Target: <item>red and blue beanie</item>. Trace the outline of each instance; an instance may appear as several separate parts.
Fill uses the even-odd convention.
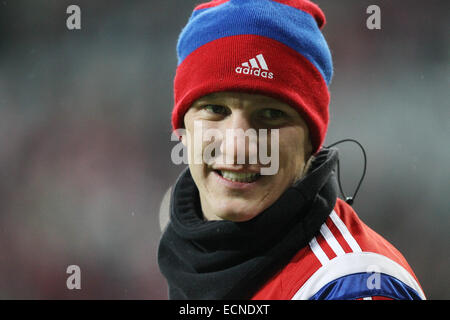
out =
[[[333,71],[331,55],[327,44],[320,30],[325,25],[325,16],[318,6],[308,0],[215,0],[197,6],[179,37],[177,46],[178,62],[174,84],[174,94],[175,104],[172,116],[172,125],[174,130],[184,127],[184,115],[194,101],[207,94],[222,91],[240,91],[263,94],[283,101],[296,108],[308,125],[314,153],[318,151],[324,142],[329,119],[329,86]]]

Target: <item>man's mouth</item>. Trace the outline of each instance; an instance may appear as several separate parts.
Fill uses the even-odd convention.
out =
[[[213,170],[221,176],[226,179],[234,182],[249,183],[256,181],[260,176],[260,174],[258,173],[249,173],[232,171],[222,170]]]

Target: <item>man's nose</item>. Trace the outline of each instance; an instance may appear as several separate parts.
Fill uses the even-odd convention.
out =
[[[239,112],[235,112],[229,119],[225,126],[225,134],[220,149],[223,154],[225,154],[226,164],[255,164],[257,161],[257,154],[258,150],[257,145],[258,141],[257,132],[253,127],[249,118],[245,115]]]

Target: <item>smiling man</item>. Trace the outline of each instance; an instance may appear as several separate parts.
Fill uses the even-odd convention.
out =
[[[324,15],[317,5],[305,0],[216,0],[197,6],[179,38],[177,49],[179,61],[174,83],[175,103],[171,123],[188,149],[189,166],[180,176],[173,188],[170,201],[170,220],[163,233],[158,254],[160,268],[169,285],[169,298],[174,299],[425,299],[424,294],[413,272],[404,258],[393,246],[364,224],[349,205],[338,197],[335,170],[338,157],[337,150],[323,147],[329,116],[329,86],[332,75],[331,55],[321,30],[325,23]],[[276,160],[275,171],[264,175],[265,169],[273,164],[262,161],[261,148],[270,151],[272,162]],[[199,128],[209,137],[196,143]],[[205,161],[206,150],[211,151],[211,157]]]
[[[312,148],[309,138],[308,127],[298,112],[287,104],[276,99],[262,95],[237,92],[219,92],[204,96],[197,100],[187,112],[184,118],[185,127],[190,138],[187,142],[190,162],[190,172],[199,192],[202,211],[206,219],[211,220],[224,219],[234,221],[246,221],[253,218],[267,208],[279,198],[284,191],[303,175],[306,162],[311,156]],[[276,148],[269,143],[266,148],[272,151],[277,148],[277,157],[271,160],[277,160],[276,173],[269,175],[260,174],[262,165],[258,162],[250,165],[251,152],[255,153],[257,158],[258,144],[250,145],[252,140],[254,143],[257,139],[246,139],[245,135],[236,135],[224,141],[215,141],[221,147],[219,153],[226,155],[220,158],[218,153],[213,163],[195,163],[195,152],[200,153],[200,160],[203,156],[205,147],[194,148],[194,124],[196,120],[202,123],[202,131],[213,130],[220,132],[219,137],[227,138],[227,132],[254,130],[277,130]],[[239,151],[244,152],[243,163],[239,164],[237,160]],[[231,164],[225,161],[231,154]],[[268,143],[274,139],[266,139]]]

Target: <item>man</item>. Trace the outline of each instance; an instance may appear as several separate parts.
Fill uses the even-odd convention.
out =
[[[179,132],[189,154],[189,168],[182,173],[172,190],[169,222],[164,231],[158,252],[160,269],[168,281],[170,299],[426,299],[413,272],[403,257],[394,247],[364,224],[348,204],[337,198],[335,170],[338,156],[336,150],[322,147],[328,123],[329,85],[332,75],[331,53],[320,31],[326,20],[318,6],[306,0],[216,0],[197,6],[180,36],[177,47],[179,62],[174,83],[175,105],[172,116],[173,127]],[[272,164],[250,160],[265,144],[276,164],[274,173],[262,174]],[[214,138],[196,141],[199,129],[209,132]],[[229,131],[257,132],[256,140],[250,135],[227,135]],[[239,160],[239,151],[243,150],[243,157]],[[211,156],[205,158],[207,148]]]

